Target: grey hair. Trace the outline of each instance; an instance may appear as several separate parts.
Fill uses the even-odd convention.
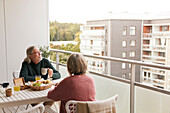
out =
[[[67,69],[69,73],[71,76],[76,75],[84,75],[86,73],[87,69],[87,62],[82,54],[78,54],[74,53],[75,54],[71,54],[67,61]]]
[[[36,46],[29,46],[31,47],[27,48],[26,53],[27,57],[23,60],[26,61],[29,63],[31,63],[31,59],[29,57],[30,54],[31,56],[32,52]]]

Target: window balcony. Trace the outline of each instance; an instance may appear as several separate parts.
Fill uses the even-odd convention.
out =
[[[147,66],[155,68],[165,69],[169,69],[170,71],[170,66],[149,63],[145,63],[143,62],[130,60],[117,58],[109,57],[103,57],[91,55],[83,54],[84,56],[92,58],[96,58],[106,60],[115,61],[121,63],[123,62],[132,64],[131,69],[131,79],[130,81],[126,79],[116,77],[111,75],[105,74],[100,74],[96,72],[91,72],[90,70],[87,74],[93,77],[95,81],[96,93],[96,99],[98,100],[102,100],[110,97],[118,93],[119,97],[117,104],[117,109],[118,113],[169,113],[170,97],[169,99],[170,93],[170,91],[155,87],[145,84],[133,81],[135,80],[135,66],[136,64],[142,66]],[[57,65],[60,63],[56,63],[56,61],[54,65],[57,64],[56,67],[61,73],[62,77],[65,77],[69,75],[66,70],[67,70],[66,66],[61,65]],[[57,52],[57,55],[59,52],[68,53],[73,53],[71,52],[59,50],[51,50]],[[158,80],[156,81],[158,82],[154,84],[157,85],[161,85],[158,83],[163,81]]]
[[[105,41],[105,36],[104,35],[100,36],[94,36],[82,34],[80,34],[80,39],[83,40],[92,40],[90,39],[94,40],[94,39],[98,41]]]
[[[104,51],[105,49],[105,47],[101,46],[87,45],[80,45],[81,50],[95,51]]]
[[[170,31],[156,31],[153,33],[153,37],[161,37],[168,38],[170,35]]]
[[[152,38],[152,33],[143,33],[143,38]]]
[[[85,36],[105,36],[105,30],[83,30],[82,35]]]
[[[156,45],[154,46],[153,47],[153,51],[157,51],[164,52],[166,51],[166,46]]]
[[[147,44],[148,45],[144,44],[142,49],[145,50],[150,50],[151,52],[152,46]]]

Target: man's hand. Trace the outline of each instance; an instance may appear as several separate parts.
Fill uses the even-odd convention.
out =
[[[53,77],[53,70],[49,68],[48,69],[48,73],[49,77]]]

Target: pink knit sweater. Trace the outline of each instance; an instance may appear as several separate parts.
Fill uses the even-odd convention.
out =
[[[94,81],[92,77],[85,75],[73,75],[75,76],[70,76],[61,81],[58,86],[57,86],[52,90],[49,91],[47,96],[48,98],[56,101],[60,101],[61,99],[60,113],[66,113],[65,106],[66,102],[70,100],[85,101],[95,101],[95,93],[96,95]]]

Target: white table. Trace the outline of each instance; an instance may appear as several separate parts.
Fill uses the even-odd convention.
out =
[[[51,101],[51,99],[48,99],[47,96],[48,91],[52,89],[53,88],[55,87],[51,87],[51,88],[44,90],[38,91],[34,91],[31,89],[22,90],[17,93],[16,93],[9,97],[5,97],[7,96],[3,93],[0,93],[0,108],[4,108],[16,106],[24,105],[28,104],[37,103],[49,101]],[[55,80],[54,83],[61,81],[61,79],[59,80]]]

